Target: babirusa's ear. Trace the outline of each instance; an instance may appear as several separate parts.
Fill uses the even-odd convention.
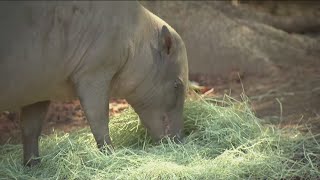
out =
[[[162,51],[168,54],[170,54],[170,53],[172,46],[172,37],[170,32],[168,28],[164,25],[163,25],[161,30],[160,39],[160,47]]]

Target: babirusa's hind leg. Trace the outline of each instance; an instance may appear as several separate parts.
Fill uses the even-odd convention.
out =
[[[23,153],[23,157],[24,165],[31,166],[38,164],[40,162],[39,157],[39,149],[38,140],[41,133],[42,125],[44,119],[49,105],[51,103],[48,101],[42,101],[44,102],[40,102],[29,105],[22,108],[21,115],[21,127],[22,133]],[[33,159],[36,158],[38,159]]]

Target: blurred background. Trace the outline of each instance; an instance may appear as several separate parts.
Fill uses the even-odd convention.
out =
[[[145,7],[171,25],[180,34],[186,45],[189,63],[189,76],[193,89],[199,93],[216,98],[223,98],[224,93],[240,100],[240,96],[243,92],[249,97],[254,111],[258,117],[283,126],[301,126],[302,130],[308,126],[313,132],[320,132],[320,20],[320,1],[266,1],[262,0],[248,1],[233,0],[231,1],[139,1]],[[78,101],[70,102],[53,102],[50,107],[43,132],[49,133],[55,130],[69,131],[88,126]],[[19,142],[20,132],[18,118],[19,112],[2,112],[0,116],[0,143],[11,142]],[[110,100],[110,115],[114,115],[129,107],[126,100]]]

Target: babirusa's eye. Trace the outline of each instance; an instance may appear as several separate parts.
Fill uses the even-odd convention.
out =
[[[178,82],[176,80],[174,83],[174,88],[178,88]]]
[[[174,83],[174,88],[177,88],[181,86],[182,84],[182,80],[181,82],[180,78],[179,78],[175,80]]]

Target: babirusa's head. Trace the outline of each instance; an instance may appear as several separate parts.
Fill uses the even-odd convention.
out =
[[[152,69],[149,74],[147,74],[140,86],[136,90],[139,95],[137,97],[131,104],[139,116],[142,123],[154,140],[158,141],[165,137],[173,138],[175,142],[181,141],[183,137],[183,129],[184,125],[183,118],[183,108],[188,85],[188,65],[186,49],[184,43],[179,35],[169,26],[164,25],[159,28],[157,36],[153,42],[149,44],[148,58],[152,61]]]

